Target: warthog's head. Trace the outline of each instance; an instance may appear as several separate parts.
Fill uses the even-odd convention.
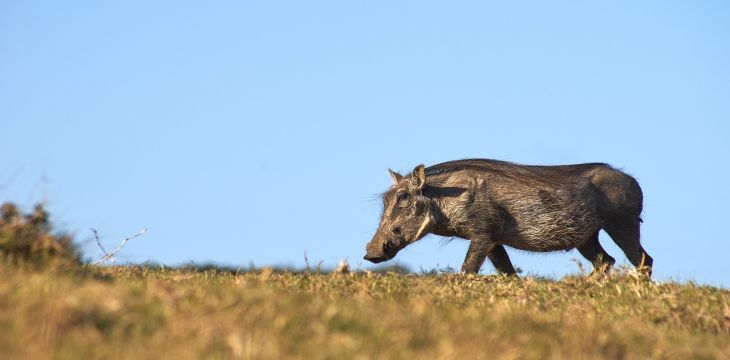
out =
[[[394,184],[383,196],[384,207],[380,225],[372,239],[367,245],[364,259],[374,263],[378,263],[394,258],[398,252],[410,244],[424,237],[428,232],[434,221],[434,207],[431,200],[424,196],[422,192],[426,185],[425,170],[424,165],[418,165],[409,176],[403,176],[389,169]]]

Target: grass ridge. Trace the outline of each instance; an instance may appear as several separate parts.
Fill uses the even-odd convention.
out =
[[[647,281],[621,270],[609,276],[570,276],[559,280],[449,274],[411,274],[354,272],[348,274],[295,272],[266,269],[238,272],[206,268],[163,269],[150,266],[87,267],[31,272],[6,263],[0,267],[0,353],[9,358],[357,358],[552,358],[726,358],[730,352],[730,290],[687,283]]]

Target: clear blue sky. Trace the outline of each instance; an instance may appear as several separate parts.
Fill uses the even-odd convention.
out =
[[[333,267],[342,258],[356,267],[370,267],[360,259],[379,221],[381,205],[376,196],[390,185],[387,167],[407,172],[417,165],[468,157],[496,158],[524,163],[555,164],[601,161],[626,170],[639,180],[645,192],[643,244],[654,259],[657,279],[670,278],[730,286],[730,235],[727,227],[730,202],[730,8],[727,1],[557,2],[484,2],[366,1],[360,2],[266,1],[189,3],[180,1],[56,2],[3,1],[0,5],[0,193],[0,201],[13,200],[27,208],[45,197],[59,227],[75,233],[90,258],[100,256],[87,228],[97,227],[108,247],[146,226],[149,233],[129,243],[118,259],[131,262],[153,261],[168,264],[215,262],[230,265],[304,265],[305,250],[311,262]],[[438,237],[432,235],[398,254],[397,263],[415,270],[460,265],[468,243],[456,240],[444,246]],[[577,252],[537,255],[508,250],[516,266],[527,272],[558,276],[576,271]],[[601,242],[621,264],[627,259],[604,233]],[[486,263],[481,272],[493,273],[492,265]]]

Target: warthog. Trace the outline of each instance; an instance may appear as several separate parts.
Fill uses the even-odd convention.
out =
[[[516,274],[504,246],[530,251],[545,252],[577,248],[581,255],[590,261],[596,270],[607,271],[616,261],[600,246],[598,234],[603,228],[623,251],[633,265],[650,275],[653,260],[640,245],[640,227],[643,195],[640,186],[634,178],[606,164],[596,163],[556,166],[532,166],[487,159],[469,159],[446,162],[426,168],[422,165],[417,165],[411,174],[404,176],[389,170],[394,183],[383,195],[384,207],[380,225],[372,239],[367,245],[364,259],[376,263],[394,258],[399,251],[430,233],[448,237],[457,237],[470,240],[470,245],[461,269],[464,273],[477,273],[487,257],[499,273]]]

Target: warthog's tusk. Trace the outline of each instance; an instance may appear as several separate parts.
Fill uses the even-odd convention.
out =
[[[425,230],[428,225],[429,225],[431,221],[431,217],[430,215],[426,215],[417,232],[416,235],[412,241],[415,241],[419,239]]]

